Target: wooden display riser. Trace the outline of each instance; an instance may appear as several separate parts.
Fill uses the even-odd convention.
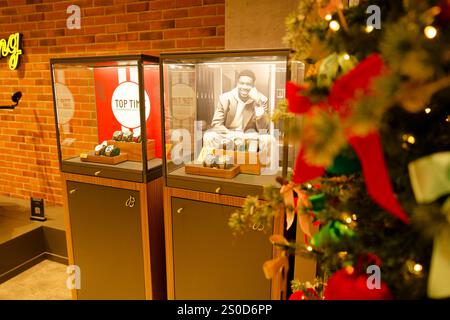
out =
[[[255,152],[241,151],[232,151],[220,149],[215,149],[214,152],[215,155],[225,155],[229,156],[233,158],[235,164],[239,165],[240,169],[240,173],[249,174],[259,175],[261,172],[261,168],[262,166],[259,159],[259,153]]]
[[[240,166],[238,165],[233,165],[231,168],[225,169],[206,167],[200,164],[196,165],[197,164],[186,164],[185,167],[185,172],[188,174],[207,176],[219,178],[223,178],[230,179],[236,176],[240,171]]]
[[[112,140],[108,140],[108,145],[113,145],[119,148],[122,153],[127,153],[128,156],[128,160],[133,161],[142,162],[142,147],[141,143],[129,142],[118,141]],[[155,140],[149,139],[147,142],[147,160],[155,159]]]
[[[111,156],[96,155],[91,152],[92,153],[82,154],[80,156],[80,160],[84,162],[89,162],[105,164],[114,165],[128,160],[128,154],[126,153],[122,153],[116,156],[110,157]]]

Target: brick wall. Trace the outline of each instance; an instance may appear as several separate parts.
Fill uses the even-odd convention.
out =
[[[23,97],[18,108],[14,111],[0,110],[0,194],[23,198],[40,197],[51,203],[62,204],[51,84],[49,59],[53,57],[66,57],[100,55],[133,54],[157,54],[162,51],[211,50],[224,48],[224,0],[164,0],[144,1],[122,0],[83,0],[63,1],[41,0],[0,0],[0,39],[7,39],[10,33],[20,32],[23,36],[23,54],[20,67],[14,71],[9,70],[8,63],[9,57],[0,59],[0,104],[8,104],[12,93],[18,90],[22,91]],[[81,7],[81,29],[70,30],[66,28],[67,7],[73,4]]]

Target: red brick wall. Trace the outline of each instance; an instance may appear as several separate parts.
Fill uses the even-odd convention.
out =
[[[18,90],[22,91],[23,97],[16,111],[0,110],[0,194],[23,198],[36,197],[45,198],[47,202],[61,204],[62,201],[58,160],[49,61],[53,57],[67,57],[97,55],[136,54],[157,54],[162,51],[208,50],[224,48],[224,0],[164,0],[144,1],[122,0],[83,0],[63,1],[41,0],[0,0],[0,39],[7,39],[10,33],[20,32],[23,36],[23,55],[18,69],[14,71],[9,70],[8,63],[9,57],[0,59],[0,104],[8,104],[12,93]],[[81,7],[81,29],[70,30],[66,28],[67,7],[73,4]]]

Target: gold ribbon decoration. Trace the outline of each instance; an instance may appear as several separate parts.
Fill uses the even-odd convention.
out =
[[[440,152],[419,159],[412,162],[408,165],[409,172],[412,188],[417,202],[421,204],[430,203],[441,197],[450,193],[450,152]],[[427,293],[430,298],[438,299],[445,298],[450,296],[450,197],[448,197],[443,206],[441,211],[447,218],[448,224],[442,231],[435,235],[429,275]]]

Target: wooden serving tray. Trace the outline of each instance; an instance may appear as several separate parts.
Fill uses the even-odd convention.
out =
[[[224,169],[205,167],[203,165],[199,164],[186,164],[185,167],[185,172],[188,174],[200,175],[221,178],[225,178],[229,179],[235,177],[240,171],[240,166],[238,165],[234,165],[230,168],[228,169]]]
[[[122,153],[117,156],[112,157],[106,156],[99,156],[92,153],[86,153],[80,155],[80,160],[84,162],[92,162],[97,163],[114,165],[128,160],[128,156],[127,153]]]
[[[255,152],[253,153],[246,151],[235,151],[219,149],[214,149],[214,154],[217,155],[225,155],[225,154],[229,156],[234,157],[234,164],[240,165],[240,172],[245,174],[249,174],[260,175],[262,166],[259,160],[259,153]],[[251,162],[257,162],[255,163],[249,163]]]
[[[128,160],[133,161],[142,162],[142,148],[141,143],[129,142],[118,141],[112,140],[108,140],[108,145],[113,145],[119,148],[121,152],[128,154]],[[147,160],[151,160],[151,159],[155,158],[155,139],[147,139]]]

